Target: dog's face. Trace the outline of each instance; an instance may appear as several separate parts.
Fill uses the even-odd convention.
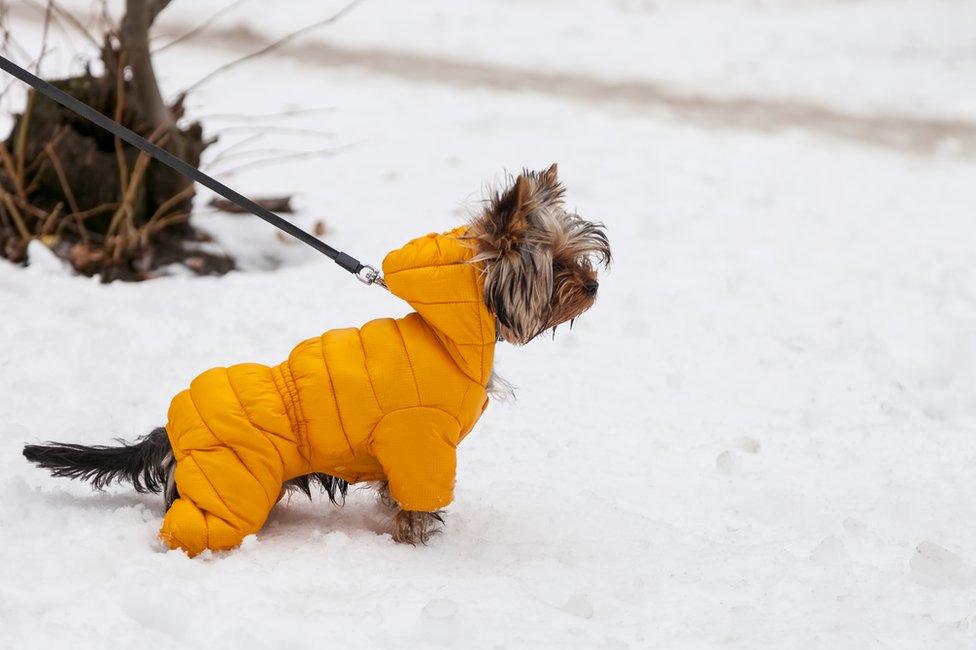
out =
[[[556,164],[541,172],[523,172],[508,189],[492,198],[484,211],[473,220],[465,236],[474,240],[478,252],[473,261],[484,263],[484,301],[497,320],[499,337],[516,345],[525,344],[543,332],[575,319],[594,304],[598,288],[597,269],[599,265],[608,266],[611,259],[609,244],[602,225],[585,220],[575,213],[566,211],[563,200],[565,190],[557,178]]]

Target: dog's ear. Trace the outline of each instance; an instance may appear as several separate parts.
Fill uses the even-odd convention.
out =
[[[550,167],[539,174],[540,187],[550,192],[558,194],[558,199],[561,200],[564,193],[564,189],[561,185],[558,179],[558,167],[557,163],[552,163]]]
[[[532,188],[532,180],[523,174],[518,176],[513,185],[495,197],[483,216],[481,222],[484,233],[492,242],[498,253],[503,254],[516,250],[523,241],[530,227],[529,217]]]
[[[496,317],[506,339],[514,343],[526,343],[545,327],[553,286],[553,266],[551,244],[554,211],[560,210],[563,191],[557,177],[557,169],[554,165],[542,172],[525,171],[517,177],[512,185],[494,197],[481,214],[473,219],[467,234],[477,246],[477,254],[472,261],[484,263],[484,288],[486,304]]]
[[[541,172],[534,174],[536,183],[535,194],[534,198],[539,206],[555,206],[562,207],[564,203],[565,189],[558,178],[558,168],[555,162],[549,168]]]
[[[503,254],[516,250],[523,244],[533,225],[538,225],[540,211],[553,207],[562,207],[565,190],[559,181],[557,164],[553,163],[548,169],[538,172],[524,170],[509,188],[496,195],[478,221],[480,233],[489,239],[498,252]]]

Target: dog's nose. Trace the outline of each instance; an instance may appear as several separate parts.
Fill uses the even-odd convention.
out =
[[[595,280],[591,280],[584,285],[584,289],[586,293],[592,296],[596,294],[599,286],[599,283]]]

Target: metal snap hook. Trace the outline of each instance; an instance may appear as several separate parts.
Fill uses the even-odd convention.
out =
[[[355,273],[355,277],[364,284],[368,285],[377,284],[382,287],[387,288],[382,278],[379,270],[370,265],[362,265],[358,272]]]

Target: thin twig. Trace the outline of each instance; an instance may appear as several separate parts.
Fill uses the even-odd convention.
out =
[[[14,185],[18,196],[26,198],[23,183],[23,178],[16,173],[16,167],[13,159],[7,147],[5,142],[0,141],[0,160],[11,181]]]
[[[247,133],[257,131],[264,133],[274,133],[311,136],[323,138],[334,138],[336,133],[313,129],[293,127],[258,124],[256,125],[234,125],[212,130],[213,133],[219,136],[227,133],[242,132]]]
[[[241,171],[247,169],[257,166],[265,166],[298,159],[321,157],[331,157],[337,154],[355,147],[361,143],[355,143],[332,149],[325,149],[313,151],[306,151],[276,156],[254,161],[247,162],[220,172],[224,176],[229,176]]]
[[[144,228],[143,236],[146,241],[153,235],[177,223],[186,222],[190,216],[189,212],[180,211],[179,212],[171,213],[157,220],[151,228],[148,223]]]
[[[4,29],[4,50],[12,50],[14,49],[19,50],[18,56],[25,61],[32,61],[33,57],[26,48],[19,43],[10,32],[11,31]]]
[[[101,32],[107,32],[115,28],[115,22],[110,14],[108,4],[108,0],[96,0],[95,5],[92,10],[93,15],[97,13],[96,21],[100,21]]]
[[[152,160],[150,156],[144,152],[140,151],[123,198],[112,219],[106,233],[107,238],[113,236],[120,225],[123,217],[127,218],[130,223],[132,220],[132,205],[135,199],[137,190],[141,183],[143,176]],[[160,138],[160,145],[168,138],[168,131],[166,125],[159,125],[149,139],[151,143]]]
[[[48,229],[51,224],[55,222],[63,209],[64,205],[63,202],[58,202],[53,210],[46,217],[39,230],[39,234],[43,236],[48,233]]]
[[[12,226],[10,221],[7,216],[8,209],[7,211],[2,200],[0,200],[0,225],[2,225],[5,230],[10,230]]]
[[[144,152],[140,152],[133,169],[129,184],[120,204],[115,213],[106,232],[107,237],[113,235],[121,224],[124,217],[127,223],[133,222],[132,214],[133,210],[132,204],[135,200],[137,191],[141,183],[143,175],[148,167],[151,160],[150,156]]]
[[[258,156],[272,157],[282,155],[293,155],[297,154],[308,153],[308,150],[301,150],[279,147],[269,147],[260,149],[251,149],[240,151],[230,154],[224,155],[222,159],[224,162],[237,159]]]
[[[214,13],[197,26],[189,31],[175,38],[164,45],[151,51],[153,55],[163,51],[179,43],[192,38],[203,31],[227,13],[248,0],[235,0]]]
[[[26,244],[33,238],[25,223],[10,194],[0,187],[0,198],[6,206],[12,217],[21,237]]]
[[[206,163],[200,168],[205,169],[209,169],[220,162],[225,159],[228,154],[244,145],[258,140],[264,137],[264,134],[259,133],[241,140],[229,146],[218,153],[213,159]]]
[[[72,189],[69,183],[58,153],[51,143],[45,144],[45,152],[50,160],[54,168],[72,213],[77,214],[80,210]]]
[[[6,47],[9,31],[6,27],[9,23],[9,7],[6,0],[0,0],[0,52],[6,52]],[[11,80],[5,85],[0,93],[0,104],[10,89],[15,83]]]
[[[58,18],[71,24],[74,29],[81,34],[93,45],[97,48],[100,47],[99,42],[81,22],[71,13],[57,5],[54,0],[49,0],[48,5],[43,6],[33,0],[23,0],[26,4],[39,11],[46,12],[49,6],[54,12]]]
[[[159,206],[147,222],[146,228],[163,216],[168,210],[181,201],[194,195],[195,191],[194,185],[190,184],[182,190],[165,201]]]
[[[105,213],[114,211],[118,208],[119,204],[118,202],[113,202],[109,203],[106,203],[68,216],[77,217],[79,220],[84,221],[88,219]]]
[[[25,189],[25,194],[29,196],[39,187],[43,180],[42,176],[46,168],[50,161],[47,155],[43,156],[39,153],[34,160],[25,170],[25,179],[28,174],[34,174]],[[57,147],[63,137],[67,132],[70,127],[66,124],[59,127],[54,136],[44,147],[50,146]]]
[[[0,100],[3,100],[8,92],[15,86],[19,88],[20,86],[19,82],[13,81],[7,84],[0,93]],[[33,67],[36,63],[37,59],[30,59],[24,67]],[[4,52],[6,49],[2,46],[0,46],[0,52]],[[7,112],[13,112],[12,110]]]
[[[97,233],[89,233],[88,229],[84,226],[84,221],[90,218],[113,211],[118,207],[119,203],[106,203],[81,212],[68,214],[65,218],[61,220],[55,234],[59,234],[64,227],[73,221],[75,225],[79,230],[79,234],[83,240],[88,241],[90,237],[97,236]]]
[[[42,32],[41,45],[41,51],[35,64],[35,74],[40,75],[40,68],[42,61],[48,50],[47,50],[49,30],[53,11],[50,0],[49,1],[45,13]]]
[[[312,108],[292,109],[274,113],[254,114],[216,113],[204,114],[195,116],[195,119],[202,121],[233,120],[244,121],[254,121],[279,118],[287,118],[299,115],[334,112],[336,107],[319,107],[317,108]]]
[[[12,199],[19,208],[25,213],[38,219],[43,219],[47,217],[48,212],[36,206],[28,201],[22,199],[12,194]]]
[[[26,185],[25,190],[25,194],[28,196],[32,195],[42,183],[42,176],[49,162],[47,158],[45,157],[38,156],[28,169],[28,171],[36,171],[33,176],[31,182]]]
[[[353,0],[338,12],[330,17],[304,27],[288,34],[260,49],[221,66],[189,86],[182,92],[189,93],[218,75],[242,63],[263,55],[275,49],[304,34],[326,25],[336,22],[364,0]]]
[[[17,173],[23,183],[25,168],[26,145],[28,132],[32,114],[36,99],[36,92],[32,88],[28,93],[27,103],[24,111],[21,116],[21,120],[18,131],[15,144],[15,151],[17,167]]]

